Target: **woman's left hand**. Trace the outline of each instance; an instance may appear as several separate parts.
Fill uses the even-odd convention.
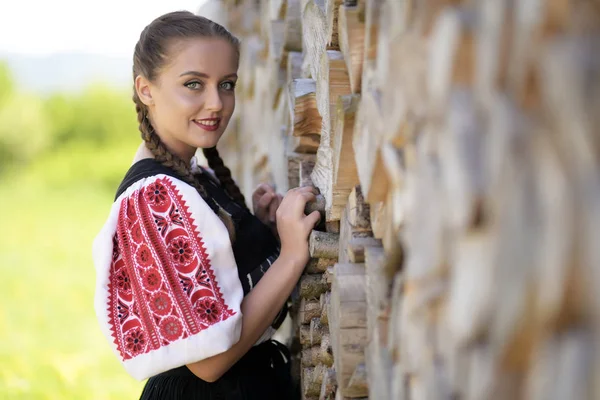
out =
[[[255,190],[252,196],[253,211],[255,216],[263,223],[271,228],[275,236],[278,238],[276,222],[276,212],[283,198],[281,194],[276,193],[273,187],[266,183],[261,183]]]

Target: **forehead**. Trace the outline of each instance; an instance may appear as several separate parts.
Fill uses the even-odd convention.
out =
[[[192,38],[171,43],[168,47],[168,57],[169,61],[162,70],[162,74],[173,75],[178,75],[184,72],[191,71],[203,72],[213,78],[219,78],[237,72],[238,62],[236,52],[234,46],[230,43],[223,39],[217,38]]]

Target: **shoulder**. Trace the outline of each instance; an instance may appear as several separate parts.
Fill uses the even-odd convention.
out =
[[[169,369],[194,362],[225,351],[238,341],[241,330],[241,303],[243,294],[227,229],[194,188],[178,178],[154,169],[150,162],[141,165],[137,163],[128,171],[106,221],[93,243],[93,259],[96,270],[95,310],[104,334],[125,367],[136,378],[143,379]]]

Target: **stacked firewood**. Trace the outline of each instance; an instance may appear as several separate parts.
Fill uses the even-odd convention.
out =
[[[296,338],[300,345],[298,368],[305,399],[352,398],[397,399],[600,399],[600,258],[600,246],[592,245],[600,230],[600,2],[588,0],[226,0],[229,28],[243,40],[236,117],[220,149],[248,197],[258,182],[271,181],[281,193],[292,187],[314,184],[321,190],[318,203],[309,206],[323,211],[324,221],[310,236],[312,260],[298,286],[294,317]]]

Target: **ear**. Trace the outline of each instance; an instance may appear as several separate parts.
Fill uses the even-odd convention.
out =
[[[138,75],[135,80],[135,89],[139,98],[146,106],[150,106],[154,104],[151,91],[151,84],[146,78],[141,75]]]

